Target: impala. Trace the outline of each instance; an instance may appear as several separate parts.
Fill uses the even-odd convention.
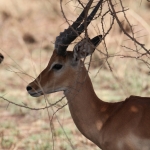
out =
[[[102,40],[102,36],[100,35],[92,39],[88,39],[86,38],[75,45],[73,51],[66,51],[69,44],[85,30],[85,26],[84,17],[87,8],[91,5],[89,0],[89,2],[83,11],[74,23],[67,29],[56,38],[55,44],[55,48],[52,55],[47,67],[43,70],[37,78],[27,86],[27,90],[30,95],[36,97],[47,94],[59,91],[63,91],[67,99],[70,112],[74,122],[79,130],[83,135],[94,143],[103,150],[150,150],[150,98],[148,97],[131,96],[125,100],[120,102],[111,103],[105,102],[98,98],[95,93],[90,79],[87,71],[84,65],[84,61],[82,59],[94,52],[95,48]],[[93,18],[100,5],[102,4],[102,0],[98,2],[98,3],[91,13],[87,18],[87,26]]]
[[[0,63],[3,61],[4,57],[0,52]]]

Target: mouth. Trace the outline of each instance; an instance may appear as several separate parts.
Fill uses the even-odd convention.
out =
[[[43,95],[42,91],[38,92],[27,92],[33,97],[38,97],[42,95]]]
[[[60,91],[65,91],[65,90],[60,88],[59,90],[55,90],[43,91],[39,90],[37,91],[33,90],[35,91],[31,90],[28,90],[28,93],[33,97],[37,97],[41,96],[45,94],[49,94],[54,93]]]

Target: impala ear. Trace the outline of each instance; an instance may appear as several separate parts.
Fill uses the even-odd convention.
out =
[[[91,38],[91,43],[96,47],[99,45],[102,39],[102,35],[99,35],[97,36],[92,39]]]
[[[76,61],[82,58],[86,58],[85,57],[92,54],[95,50],[96,46],[98,46],[102,39],[102,35],[99,35],[97,36],[92,39],[84,39],[76,44],[73,50],[73,57],[75,61],[76,59]]]

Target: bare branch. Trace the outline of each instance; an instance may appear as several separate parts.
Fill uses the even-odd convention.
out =
[[[32,110],[41,110],[49,108],[53,106],[54,106],[65,98],[65,96],[64,96],[60,99],[54,103],[44,107],[40,108],[34,108],[24,105],[18,104],[7,99],[2,96],[0,96],[1,99],[8,102],[10,104],[17,105],[15,106],[26,108]]]

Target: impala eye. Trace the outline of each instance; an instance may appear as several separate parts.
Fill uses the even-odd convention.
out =
[[[53,70],[57,70],[61,69],[63,65],[59,64],[55,64],[52,68]]]

